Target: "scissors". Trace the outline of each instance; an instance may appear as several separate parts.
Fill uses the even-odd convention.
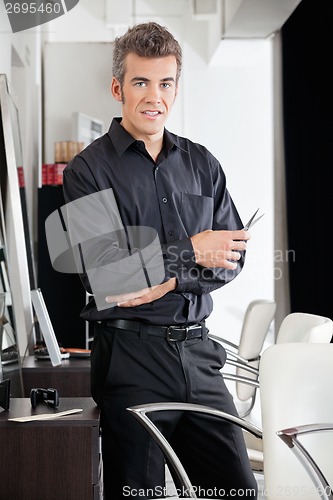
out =
[[[258,220],[262,218],[264,214],[261,215],[255,219],[256,216],[259,210],[259,208],[258,208],[247,223],[245,225],[243,228],[243,230],[249,230]]]

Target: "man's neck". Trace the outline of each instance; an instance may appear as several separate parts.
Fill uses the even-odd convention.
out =
[[[164,133],[164,129],[157,134],[151,135],[138,134],[131,130],[130,127],[127,127],[123,119],[120,123],[131,136],[135,139],[139,141],[143,141],[145,145],[147,151],[155,162],[163,147]]]
[[[154,141],[144,140],[145,145],[146,149],[151,157],[152,157],[154,161],[156,161],[158,156],[162,149],[163,145],[163,135],[158,141]]]

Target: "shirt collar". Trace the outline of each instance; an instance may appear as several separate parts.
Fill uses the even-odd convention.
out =
[[[164,143],[168,150],[169,150],[174,146],[183,151],[188,152],[188,149],[185,148],[180,145],[180,137],[170,132],[166,129],[164,131]]]
[[[121,156],[128,147],[135,142],[135,139],[122,127],[120,123],[122,118],[121,117],[117,117],[113,119],[109,129],[108,134],[119,156]]]
[[[115,117],[112,121],[109,129],[108,134],[119,156],[121,156],[127,148],[137,141],[122,127],[120,123],[122,118],[120,117]],[[175,146],[184,151],[188,151],[179,145],[179,137],[174,134],[170,133],[167,129],[164,129],[164,146],[167,150],[171,150]]]

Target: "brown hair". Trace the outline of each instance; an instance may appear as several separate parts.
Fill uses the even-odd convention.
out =
[[[162,57],[174,55],[177,63],[177,68],[176,83],[178,83],[181,71],[182,59],[182,51],[178,42],[167,29],[154,22],[149,22],[136,25],[128,29],[126,33],[120,37],[116,38],[113,55],[113,75],[123,86],[126,68],[125,65],[125,58],[129,53],[133,53],[141,57]]]

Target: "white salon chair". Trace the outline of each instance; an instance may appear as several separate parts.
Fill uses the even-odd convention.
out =
[[[292,343],[296,342],[303,343],[323,343],[327,344],[331,341],[333,333],[333,322],[330,318],[318,315],[307,313],[298,312],[288,314],[284,319],[281,324],[276,337],[276,344]],[[263,472],[264,464],[263,450],[262,441],[254,440],[251,434],[245,434],[245,439],[249,456],[253,469],[258,472]],[[247,377],[243,379],[243,385],[245,386],[251,383],[251,389],[253,386],[253,382],[249,382]],[[257,387],[259,387],[259,369],[258,372]]]
[[[329,484],[333,485],[333,432],[314,432],[300,437],[307,452],[303,454],[293,454],[281,439],[289,430],[305,425],[325,424],[327,428],[333,427],[333,392],[331,388],[333,377],[333,344],[313,343],[298,343],[275,344],[267,348],[262,356],[259,368],[261,405],[262,411],[262,431],[246,420],[228,415],[215,409],[186,403],[156,403],[128,408],[131,413],[146,429],[164,452],[169,466],[173,469],[181,484],[188,493],[186,497],[197,498],[184,468],[168,442],[148,417],[149,413],[159,411],[195,411],[207,413],[232,421],[263,442],[265,479],[265,493],[267,500],[277,500],[284,498],[299,500],[332,500],[333,496],[329,492]]]
[[[240,412],[240,416],[244,417],[248,415],[254,406],[257,387],[256,381],[258,381],[260,356],[264,346],[263,334],[264,326],[264,322],[263,318],[266,317],[266,325],[269,320],[269,312],[268,307],[264,310],[264,304],[261,304],[261,308],[257,312],[258,316],[262,311],[262,317],[258,319],[255,315],[248,311],[245,316],[240,345],[243,355],[239,357],[239,349],[237,355],[237,361],[232,360],[236,355],[227,349],[227,362],[225,367],[222,372],[226,380],[234,380],[236,383],[236,394],[238,399],[243,402],[249,400],[250,404],[248,408],[244,413]],[[277,333],[275,343],[298,342],[323,343],[330,343],[333,337],[333,322],[330,318],[319,315],[301,312],[295,312],[287,315],[283,320]],[[232,375],[226,371],[227,366],[231,364],[237,366],[236,373]],[[258,321],[258,330],[262,335],[259,340],[254,330],[255,321]],[[247,353],[256,353],[259,352],[254,363]],[[214,340],[221,341],[219,337],[208,334]],[[254,347],[251,351],[251,341],[253,342]],[[246,328],[246,324],[250,324],[250,328]],[[255,308],[260,306],[255,303]],[[222,339],[222,343],[226,342]]]
[[[246,310],[244,315],[240,337],[238,344],[233,343],[221,337],[209,333],[210,338],[222,343],[226,350],[227,354],[227,361],[222,373],[223,373],[226,380],[232,380],[236,382],[235,387],[237,399],[242,403],[248,403],[246,410],[244,411],[239,410],[239,415],[243,417],[248,415],[251,411],[255,403],[257,386],[249,382],[252,380],[257,381],[260,356],[271,324],[274,318],[276,310],[276,302],[273,300],[258,299],[250,302]],[[227,368],[231,365],[237,367],[234,374],[227,373]],[[241,383],[242,377],[247,377],[247,384]],[[237,407],[237,400],[235,402]]]
[[[329,343],[331,342],[333,335],[333,320],[324,316],[301,312],[295,312],[287,315],[281,323],[276,339],[276,343],[297,342]]]

